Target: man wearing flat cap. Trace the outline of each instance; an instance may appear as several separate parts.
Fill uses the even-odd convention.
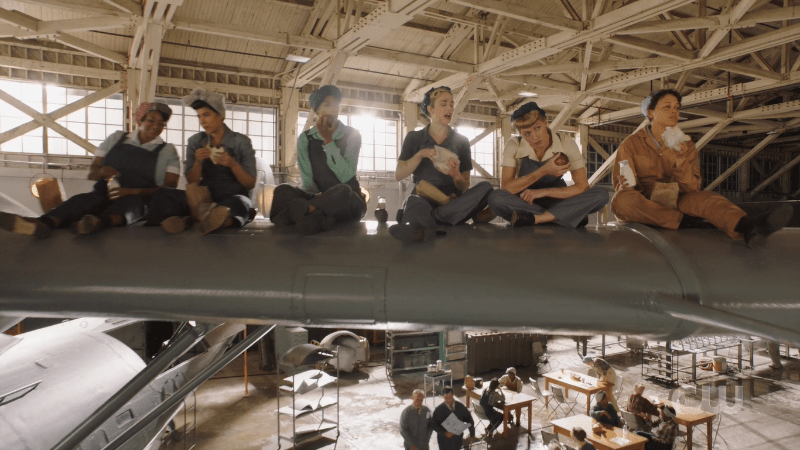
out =
[[[275,189],[270,215],[270,220],[278,226],[294,226],[303,234],[308,235],[332,229],[338,223],[360,220],[366,212],[366,203],[356,173],[361,144],[361,135],[357,130],[341,122],[338,118],[342,96],[341,91],[334,85],[325,85],[314,91],[309,98],[309,103],[317,118],[316,125],[298,137],[297,146],[298,165],[301,173],[301,188],[285,184],[279,186]]]

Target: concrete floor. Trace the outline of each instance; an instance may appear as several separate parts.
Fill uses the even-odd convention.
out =
[[[743,407],[737,409],[732,399],[722,418],[715,449],[744,449],[759,450],[795,448],[800,431],[800,362],[794,349],[792,359],[784,361],[785,370],[771,371],[765,348],[759,348],[757,343],[755,353],[755,369],[732,375],[706,378],[697,385],[725,387],[722,391],[730,399],[734,398],[735,386],[742,386]],[[276,428],[276,376],[259,373],[256,353],[252,351],[249,355],[249,396],[244,397],[243,365],[240,358],[197,390],[197,424],[196,441],[198,450],[227,449],[257,450],[278,448]],[[372,347],[371,363],[357,373],[342,373],[340,387],[340,436],[331,431],[318,440],[301,445],[298,449],[375,450],[403,448],[398,423],[401,410],[410,403],[410,394],[414,389],[422,387],[422,372],[400,375],[388,380],[383,363],[383,347]],[[533,416],[533,439],[529,438],[523,428],[512,428],[507,438],[495,437],[489,441],[489,449],[538,449],[541,438],[538,429],[550,425],[544,411]],[[551,369],[565,368],[585,372],[586,368],[577,355],[574,341],[569,338],[556,338],[548,343]],[[634,383],[642,381],[639,357],[630,355],[617,345],[609,352],[623,352],[606,358],[625,379],[621,404],[626,400]],[[166,438],[162,449],[173,450],[189,448],[183,437],[184,424],[182,411],[176,418],[177,431]],[[687,404],[700,405],[702,386],[695,395],[694,383],[683,383],[682,388],[687,395]],[[668,396],[671,388],[645,380],[647,395]],[[705,438],[695,433],[693,449],[706,449]],[[518,373],[526,382],[533,373],[533,367],[518,368]],[[465,396],[458,380],[455,384],[457,398],[463,402]],[[476,375],[487,379],[501,375],[502,371]],[[577,412],[585,405],[585,397],[579,394]],[[431,440],[432,449],[437,447],[435,433]],[[291,427],[290,420],[283,419],[282,426]],[[430,407],[434,399],[429,396],[425,401]],[[483,434],[483,428],[478,426],[478,435]],[[717,387],[711,397],[716,401]],[[284,441],[281,448],[291,448]]]

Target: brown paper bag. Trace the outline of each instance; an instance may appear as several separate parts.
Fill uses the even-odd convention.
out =
[[[677,203],[679,192],[679,188],[678,183],[662,183],[656,182],[650,199],[662,206],[676,210],[677,210]]]
[[[38,192],[38,196],[43,212],[46,213],[50,211],[57,206],[63,203],[65,195],[63,186],[60,180],[55,178],[48,178],[37,181],[34,186]]]

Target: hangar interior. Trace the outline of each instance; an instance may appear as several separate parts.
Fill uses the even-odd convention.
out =
[[[800,89],[800,7],[795,0],[233,0],[0,0],[0,191],[36,213],[43,209],[30,187],[44,175],[60,179],[67,196],[91,189],[85,173],[99,144],[114,131],[134,129],[133,112],[140,103],[158,100],[169,104],[174,113],[162,135],[185,158],[186,140],[201,129],[193,110],[179,101],[197,86],[226,95],[229,128],[250,136],[262,171],[269,172],[277,183],[299,183],[296,137],[315,123],[308,96],[321,85],[336,84],[343,92],[341,120],[360,131],[363,141],[358,164],[358,181],[371,192],[367,220],[382,196],[393,215],[409,191],[409,181],[395,182],[394,169],[404,135],[427,124],[418,104],[431,87],[446,85],[454,90],[453,128],[470,139],[474,182],[487,181],[498,187],[504,143],[514,134],[509,117],[518,107],[532,100],[547,111],[550,129],[578,143],[592,185],[610,186],[618,145],[643,124],[640,103],[653,91],[669,87],[683,94],[680,127],[697,145],[704,188],[743,204],[795,200],[800,194]],[[641,347],[626,347],[608,360],[626,379],[621,404],[636,380],[646,380],[649,391],[666,397],[674,386],[688,387],[686,398],[699,405],[704,386],[727,386],[724,393],[738,395],[734,386],[743,386],[743,409],[720,414],[717,448],[782,449],[791,446],[800,425],[795,415],[800,377],[796,348],[782,347],[785,369],[769,370],[763,340],[748,348],[749,340],[717,333],[694,341],[701,359],[718,352],[728,357],[729,370],[708,371],[695,382],[684,372],[672,380],[673,360],[657,367],[670,367],[668,376],[646,376]],[[447,360],[444,332],[436,331],[441,357],[414,351],[415,359],[401,357],[386,349],[392,330],[354,330],[366,338],[369,357],[355,372],[341,374],[339,440],[330,432],[301,448],[400,448],[398,415],[427,370],[391,371]],[[270,349],[250,352],[251,396],[241,401],[242,361],[238,360],[196,391],[197,448],[277,448],[275,368],[264,362],[282,356]],[[557,337],[544,342],[551,368],[538,367],[541,356],[528,344],[510,353],[524,381],[563,368],[584,374],[574,339]],[[535,414],[532,436],[513,428],[509,437],[488,440],[488,448],[536,448],[550,421],[546,411]],[[182,411],[161,448],[187,448]],[[457,370],[486,379],[503,374],[502,367],[491,365],[470,373],[465,362]],[[603,352],[601,336],[588,338],[592,352]],[[457,373],[452,383],[461,402],[466,396]],[[585,406],[586,398],[572,392],[567,399]],[[662,349],[667,343],[647,342],[647,348]],[[705,447],[704,438],[695,436],[694,446]],[[593,226],[605,221],[591,216]]]

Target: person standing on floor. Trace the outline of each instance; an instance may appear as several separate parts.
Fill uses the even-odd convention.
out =
[[[432,419],[432,414],[429,408],[424,405],[425,394],[421,389],[415,389],[412,394],[412,399],[413,403],[404,409],[400,418],[400,428],[406,450],[428,450],[429,446],[430,438],[433,432]]]
[[[589,355],[584,357],[583,362],[590,367],[597,373],[599,385],[600,381],[604,384],[605,390],[609,401],[618,413],[620,410],[617,401],[613,393],[617,380],[616,372],[610,364],[603,359]]]
[[[590,188],[582,156],[576,143],[569,139],[563,139],[548,128],[546,114],[534,101],[523,105],[512,114],[511,121],[520,136],[509,139],[505,144],[502,163],[501,187],[489,196],[489,205],[493,212],[511,222],[512,227],[537,225],[551,222],[569,228],[585,226],[588,222],[587,215],[603,208],[608,203],[608,193],[604,188],[597,186]],[[562,176],[569,171],[574,184],[568,187]]]
[[[37,218],[27,218],[8,213],[0,212],[0,227],[12,232],[44,238],[51,236],[54,228],[71,227],[76,234],[83,235],[96,233],[108,227],[130,225],[142,219],[148,211],[148,202],[153,194],[159,191],[160,187],[173,188],[179,184],[180,164],[176,148],[159,137],[172,114],[172,110],[165,103],[141,103],[134,114],[138,129],[132,132],[118,131],[110,135],[98,148],[89,170],[88,179],[96,182],[91,192],[75,195],[45,214]]]
[[[231,130],[224,122],[226,115],[224,95],[197,88],[181,100],[196,111],[202,131],[190,137],[186,150],[186,167],[187,191],[181,191],[176,189],[160,191],[151,202],[151,212],[148,216],[148,224],[160,224],[164,230],[171,234],[179,233],[191,226],[194,220],[200,220],[200,230],[204,235],[226,227],[241,227],[253,219],[253,204],[248,195],[256,184],[256,166],[255,153],[251,141],[247,136]]]
[[[613,184],[616,192],[611,203],[611,209],[618,219],[675,230],[682,226],[687,226],[704,219],[727,234],[731,238],[745,241],[747,245],[762,241],[770,235],[786,226],[793,214],[792,205],[785,204],[769,212],[756,216],[751,216],[722,196],[709,191],[701,190],[701,177],[698,162],[698,151],[691,139],[680,143],[677,150],[666,145],[664,138],[667,128],[677,127],[682,97],[676,90],[666,89],[655,92],[642,103],[642,112],[651,123],[624,140],[617,151],[616,162],[626,161],[632,172],[633,179],[627,179],[621,175],[619,164],[614,165]],[[654,202],[653,192],[677,190],[677,200],[673,202]]]
[[[437,434],[437,440],[440,450],[458,450],[462,448],[464,444],[463,433],[457,434],[452,433],[446,430],[442,425],[452,414],[456,419],[469,424],[469,432],[470,436],[469,441],[473,441],[475,434],[474,421],[470,412],[461,402],[455,400],[452,388],[446,386],[443,390],[444,402],[435,408],[433,415],[433,427]]]
[[[285,184],[276,186],[269,218],[278,226],[294,225],[301,233],[308,235],[332,229],[337,223],[360,220],[366,212],[366,204],[356,173],[361,144],[361,135],[357,130],[338,121],[342,96],[341,91],[334,85],[325,85],[314,91],[309,98],[309,103],[317,118],[316,125],[298,137],[297,147],[298,163],[301,175],[301,188]]]
[[[470,220],[487,223],[495,217],[487,208],[489,195],[494,189],[487,180],[470,187],[470,173],[473,168],[469,140],[449,126],[454,110],[453,96],[449,87],[444,86],[431,89],[427,92],[421,105],[422,114],[430,118],[430,124],[421,130],[409,132],[404,139],[395,174],[396,181],[400,181],[412,174],[415,187],[398,216],[397,224],[389,228],[390,234],[395,238],[404,242],[430,241],[436,235],[436,225],[457,225]],[[432,161],[437,158],[437,146],[455,154],[438,169]]]

